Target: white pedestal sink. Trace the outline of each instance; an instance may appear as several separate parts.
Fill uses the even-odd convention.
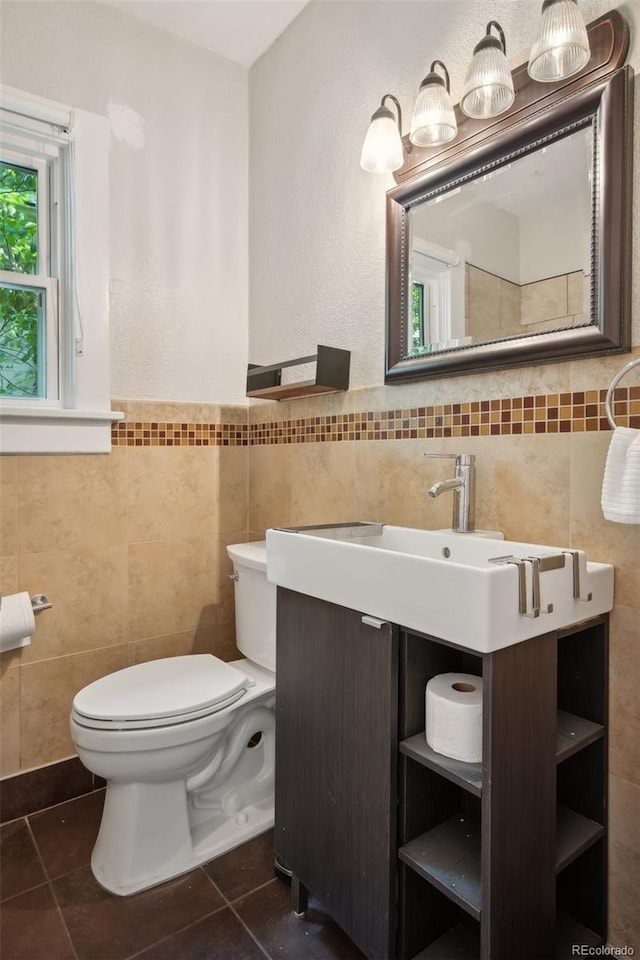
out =
[[[613,607],[613,566],[586,560],[584,553],[567,548],[380,524],[338,524],[312,528],[271,529],[267,531],[267,577],[274,584],[349,608],[484,653],[608,612]]]

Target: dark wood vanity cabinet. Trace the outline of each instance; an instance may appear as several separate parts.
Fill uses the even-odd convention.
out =
[[[368,957],[393,957],[395,949],[397,756],[398,728],[398,630],[385,623],[379,628],[363,623],[359,613],[279,588],[277,621],[276,790],[275,850],[281,859]]]
[[[279,588],[278,595],[276,802],[275,850],[295,875],[369,958],[482,958],[486,960],[537,960],[572,955],[572,945],[599,945],[606,935],[606,753],[607,617],[600,617],[486,655],[364,617],[359,613]],[[479,764],[458,763],[429,750],[424,733],[425,685],[433,675],[461,671],[483,677],[483,761]]]

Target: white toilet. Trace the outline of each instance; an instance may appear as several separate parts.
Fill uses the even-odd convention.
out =
[[[90,864],[101,886],[118,895],[131,894],[177,876],[267,830],[274,822],[275,696],[275,628],[276,588],[266,580],[266,542],[229,545],[235,572],[236,644],[247,658],[228,664],[209,654],[174,657],[138,664],[104,677],[82,689],[74,698],[70,720],[71,734],[81,760],[87,769],[107,780],[104,813]]]

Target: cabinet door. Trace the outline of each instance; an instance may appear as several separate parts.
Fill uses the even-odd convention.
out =
[[[276,813],[275,846],[279,856],[367,956],[379,959],[395,955],[395,913],[397,688],[397,632],[387,623],[380,628],[362,623],[362,614],[280,588],[278,592],[276,730]]]

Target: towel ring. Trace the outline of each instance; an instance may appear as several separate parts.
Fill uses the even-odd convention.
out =
[[[614,377],[607,391],[605,403],[605,407],[607,418],[612,429],[616,429],[616,423],[613,415],[612,406],[613,393],[620,380],[635,367],[640,366],[640,356],[626,364]]]

